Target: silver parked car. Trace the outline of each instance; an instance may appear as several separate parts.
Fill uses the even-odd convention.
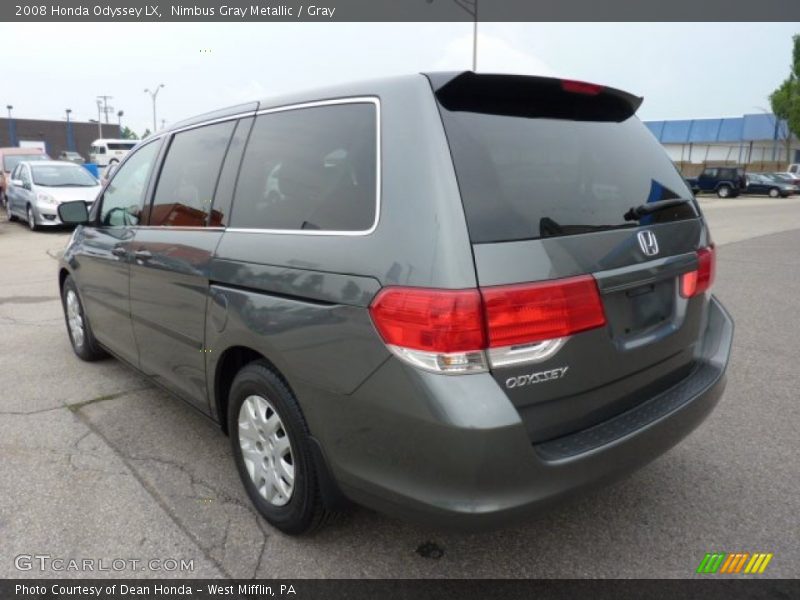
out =
[[[100,191],[100,183],[82,166],[73,163],[49,161],[21,162],[12,171],[8,189],[8,210],[9,220],[25,219],[32,231],[44,226],[62,225],[57,213],[58,204],[68,201],[83,201],[91,205]]]

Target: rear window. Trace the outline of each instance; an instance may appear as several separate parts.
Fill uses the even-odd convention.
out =
[[[40,153],[35,154],[18,154],[5,156],[3,160],[3,167],[6,172],[11,172],[20,162],[27,161],[34,161],[43,160],[47,157]]]
[[[39,186],[52,187],[93,187],[99,185],[98,181],[82,166],[66,164],[62,165],[41,164],[39,165],[31,165],[33,183]]]
[[[583,119],[579,112],[590,105],[586,99],[572,111],[563,108],[570,100],[566,96],[564,101],[552,103],[559,115],[570,114],[570,118],[548,118],[549,105],[534,111],[519,99],[519,115],[507,101],[499,115],[497,110],[482,111],[479,102],[457,104],[453,111],[440,102],[440,110],[451,150],[471,240],[475,243],[499,242],[569,235],[619,228],[634,228],[642,225],[697,217],[698,213],[692,203],[649,214],[640,221],[625,221],[624,216],[629,209],[649,202],[692,197],[691,191],[656,139],[634,115],[619,121],[602,119],[602,106]]]

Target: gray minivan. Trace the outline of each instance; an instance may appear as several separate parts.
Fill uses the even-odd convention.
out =
[[[309,532],[353,501],[402,518],[461,528],[496,526],[561,501],[571,493],[614,478],[654,459],[698,427],[722,395],[734,324],[710,291],[716,257],[708,229],[691,191],[657,141],[634,115],[642,99],[616,89],[561,79],[465,72],[420,74],[347,85],[229,108],[178,124],[140,143],[120,164],[89,212],[82,202],[62,203],[58,212],[65,223],[79,223],[60,262],[59,281],[72,348],[85,361],[113,354],[216,421],[231,438],[234,460],[250,499],[269,522],[287,533]]]

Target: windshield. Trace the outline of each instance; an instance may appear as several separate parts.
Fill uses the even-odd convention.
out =
[[[532,239],[651,224],[698,217],[693,203],[677,204],[642,217],[638,222],[625,221],[625,214],[633,207],[663,200],[692,198],[691,191],[656,139],[635,116],[622,121],[576,120],[492,114],[466,110],[450,111],[442,106],[441,111],[458,179],[471,240],[477,243]]]
[[[39,186],[54,187],[91,187],[99,185],[97,181],[81,166],[64,164],[66,165],[31,165],[33,183]]]
[[[18,163],[25,161],[31,161],[44,160],[46,157],[42,154],[17,154],[13,155],[8,155],[3,158],[3,167],[6,172],[11,172],[16,167]]]

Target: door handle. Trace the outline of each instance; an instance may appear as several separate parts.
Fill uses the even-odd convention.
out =
[[[144,250],[138,250],[134,252],[134,257],[139,260],[148,260],[152,258],[152,253],[147,250],[142,249]]]
[[[124,257],[127,255],[127,251],[124,247],[120,246],[116,246],[112,248],[111,253],[115,256],[120,257]]]

